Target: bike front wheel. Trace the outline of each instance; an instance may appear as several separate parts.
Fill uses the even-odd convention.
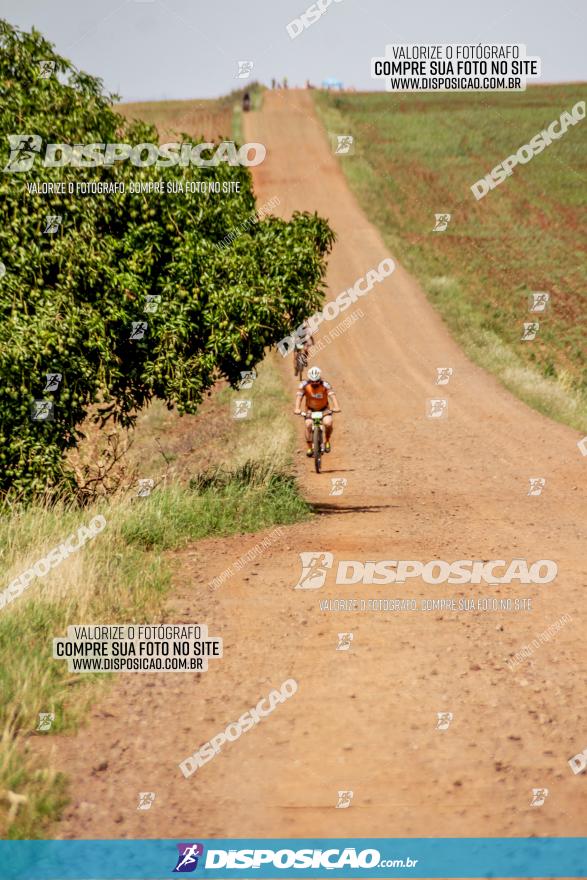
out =
[[[315,468],[316,472],[320,474],[321,468],[322,444],[322,432],[321,427],[315,424],[313,434],[313,448]]]

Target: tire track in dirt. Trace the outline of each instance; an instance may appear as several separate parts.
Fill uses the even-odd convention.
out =
[[[67,838],[263,836],[267,837],[584,835],[584,779],[571,773],[566,759],[585,747],[585,643],[582,634],[585,530],[583,486],[586,463],[577,451],[575,433],[530,410],[464,356],[414,280],[401,267],[357,303],[365,314],[317,358],[343,409],[336,422],[332,454],[318,477],[300,452],[296,465],[306,496],[323,512],[314,522],[285,528],[283,540],[212,593],[205,585],[264,536],[206,540],[177,555],[176,591],[168,606],[168,621],[203,622],[224,639],[224,657],[202,675],[122,675],[77,735],[53,737],[34,747],[53,750],[55,765],[71,776],[73,800],[57,833]],[[389,255],[347,187],[306,92],[266,92],[262,111],[245,117],[245,138],[267,144],[267,160],[253,171],[259,202],[278,195],[282,217],[297,209],[316,210],[330,220],[339,238],[329,265],[328,284],[333,298]],[[331,551],[337,559],[555,559],[560,575],[552,585],[451,588],[414,583],[401,586],[335,586],[331,576],[321,591],[296,591],[300,551]],[[432,598],[478,596],[533,597],[532,613],[331,613],[318,610],[322,598]],[[297,694],[186,780],[177,764],[290,676],[300,682]],[[504,661],[565,613],[574,620],[514,673]],[[425,418],[426,398],[440,396],[449,397],[449,418],[440,422]],[[455,374],[445,389],[433,385],[438,366],[452,366]],[[156,804],[148,811],[137,811],[138,791],[156,791]],[[542,475],[548,481],[541,497],[527,496],[529,478]],[[335,810],[338,789],[355,791],[351,810]],[[534,786],[551,790],[543,808],[529,807]],[[354,631],[350,652],[334,650],[339,631]],[[334,475],[349,480],[343,496],[328,495]],[[448,731],[435,730],[437,711],[455,715]],[[284,379],[295,390],[290,359],[283,363]],[[323,323],[321,336],[337,323]]]

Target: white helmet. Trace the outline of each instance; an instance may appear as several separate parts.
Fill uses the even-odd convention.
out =
[[[308,371],[308,377],[310,381],[314,382],[318,382],[321,377],[321,369],[317,366],[312,366]]]

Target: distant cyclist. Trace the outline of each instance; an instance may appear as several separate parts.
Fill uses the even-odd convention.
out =
[[[309,349],[314,345],[314,339],[307,320],[306,320],[296,330],[294,338],[294,375],[302,377],[303,370],[307,365]]]
[[[243,111],[247,112],[250,111],[251,103],[249,92],[248,91],[244,93],[242,100],[242,107]]]
[[[325,444],[324,451],[329,453],[331,449],[330,439],[333,429],[332,412],[341,412],[332,386],[321,378],[321,371],[319,367],[313,365],[308,372],[308,380],[301,382],[296,395],[295,414],[303,414],[305,418],[305,436],[308,446],[306,455],[310,458],[313,454],[312,441],[312,421],[309,413],[319,411],[324,412],[323,421],[325,432]],[[328,407],[332,402],[332,409]]]

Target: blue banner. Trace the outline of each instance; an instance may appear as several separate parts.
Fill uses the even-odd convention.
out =
[[[422,878],[578,878],[587,877],[587,838],[427,838],[298,839],[130,840],[86,841],[0,841],[0,874],[4,880],[160,880],[190,873],[194,878],[321,878],[325,877]]]

